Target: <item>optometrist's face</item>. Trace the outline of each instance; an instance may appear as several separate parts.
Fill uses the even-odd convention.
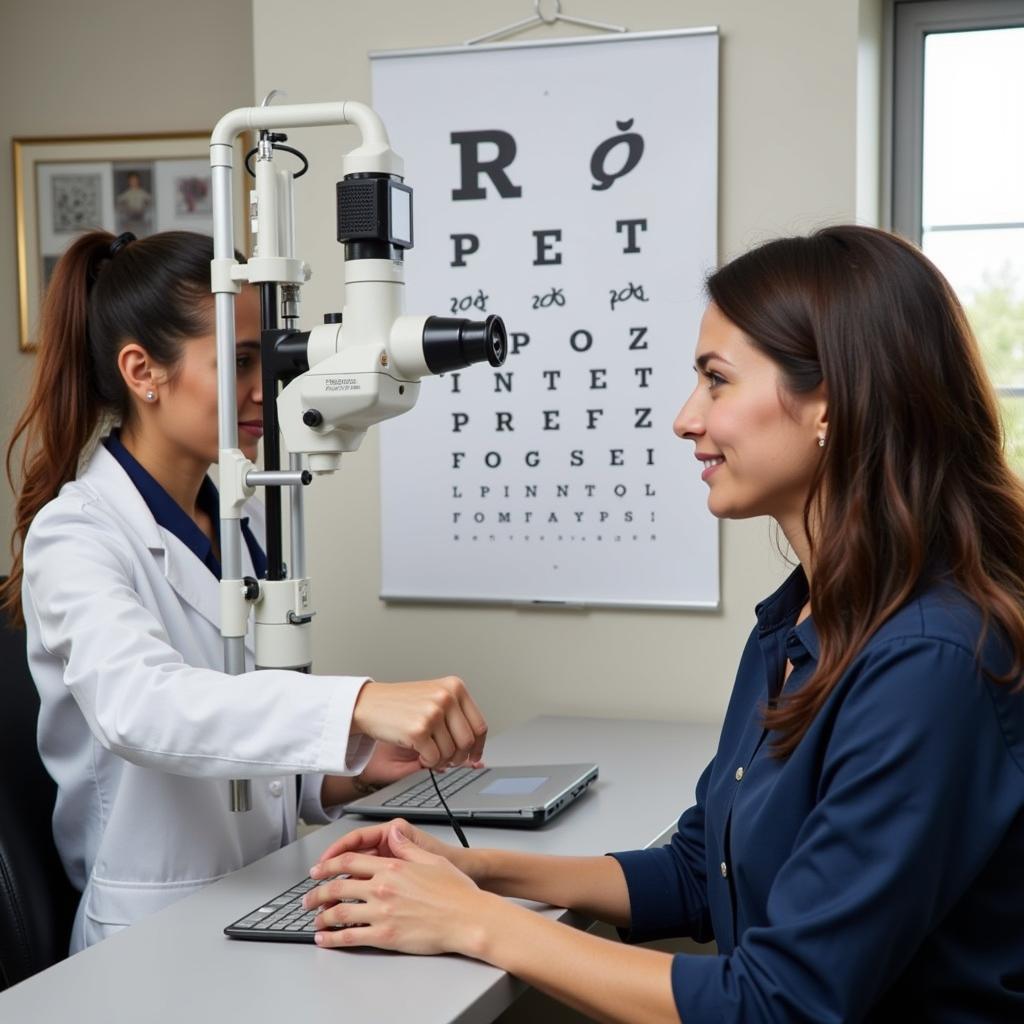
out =
[[[167,383],[160,387],[159,413],[161,431],[183,453],[201,463],[210,464],[217,461],[219,450],[216,338],[213,328],[208,333],[185,342],[181,359]],[[237,412],[239,447],[248,459],[255,461],[262,432],[262,394],[260,352],[260,317],[258,292],[252,287],[244,287],[235,302],[236,324],[236,364]]]
[[[709,487],[708,508],[716,517],[737,519],[769,514],[781,522],[802,516],[816,466],[822,454],[817,440],[824,432],[825,403],[822,395],[800,396],[785,392],[778,365],[748,342],[746,335],[711,303],[705,311],[696,348],[697,385],[677,416],[673,428],[678,437],[693,441],[702,477]]]

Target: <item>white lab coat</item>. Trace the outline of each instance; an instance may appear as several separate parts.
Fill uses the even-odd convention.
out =
[[[304,776],[300,811],[306,820],[327,821],[319,796],[322,773],[357,774],[364,767],[373,743],[349,732],[354,704],[365,677],[331,677],[276,670],[253,671],[252,631],[246,641],[248,673],[225,676],[219,625],[219,585],[210,570],[176,537],[159,526],[128,476],[102,445],[78,477],[38,514],[25,541],[23,600],[30,667],[41,697],[38,737],[42,758],[59,787],[54,819],[55,840],[70,879],[83,893],[71,939],[72,953],[293,840],[296,827],[295,773]],[[245,814],[229,811],[227,779],[253,778],[253,809]],[[252,501],[245,509],[256,537],[264,537],[263,507]],[[244,550],[245,572],[252,573],[248,552]]]

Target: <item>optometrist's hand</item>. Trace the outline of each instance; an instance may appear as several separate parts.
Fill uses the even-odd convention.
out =
[[[468,762],[475,765],[480,762],[487,733],[486,721],[462,680],[453,676],[428,681],[395,683],[368,682],[364,685],[355,704],[352,723],[353,731],[415,751],[423,767],[441,767]]]
[[[325,807],[337,806],[366,795],[420,770],[421,766],[418,753],[414,750],[387,743],[377,742],[374,747],[371,757],[362,772],[356,777],[324,775],[321,791],[321,801]]]
[[[362,794],[367,791],[366,787],[377,789],[399,780],[422,768],[418,753],[413,749],[379,741],[375,746],[372,754],[364,769],[354,780],[363,786]]]
[[[425,838],[433,845],[444,846],[399,819],[384,825],[361,830],[361,842],[372,844],[373,852],[344,852],[317,866],[325,873],[340,872],[350,877],[333,879],[308,892],[302,901],[307,909],[318,908],[316,942],[323,947],[359,946],[364,945],[419,954],[450,952],[478,953],[482,923],[491,911],[500,915],[501,899],[481,890],[446,857],[430,851],[415,840]],[[338,929],[340,925],[360,925]]]

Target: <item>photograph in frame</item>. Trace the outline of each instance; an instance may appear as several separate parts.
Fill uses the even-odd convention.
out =
[[[113,182],[116,222],[114,231],[119,234],[129,230],[140,239],[159,230],[155,225],[153,167],[152,163],[133,162],[125,164],[114,164]]]
[[[49,178],[50,190],[50,210],[51,228],[54,234],[75,234],[102,220],[101,203],[103,179],[100,174],[78,174],[56,173]]]
[[[209,161],[209,136],[205,133],[172,133],[129,136],[91,136],[20,138],[13,139],[19,292],[19,342],[22,350],[32,349],[41,300],[61,254],[81,232],[99,228],[118,235],[129,230],[139,238],[165,230],[188,230],[211,235],[213,230],[212,182]],[[246,205],[249,186],[243,160],[248,139],[242,137],[235,143],[234,218],[236,247],[248,252]]]

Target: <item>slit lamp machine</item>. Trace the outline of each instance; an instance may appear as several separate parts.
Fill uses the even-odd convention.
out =
[[[271,106],[272,92],[262,106],[232,110],[217,123],[210,140],[213,192],[214,246],[211,279],[215,302],[218,378],[221,570],[220,611],[227,673],[245,672],[244,640],[250,614],[255,614],[256,667],[310,671],[312,661],[311,622],[314,612],[306,563],[302,491],[315,477],[337,471],[343,453],[356,451],[370,426],[413,409],[422,378],[484,362],[500,367],[508,354],[505,324],[495,315],[483,321],[404,313],[404,252],[413,245],[412,190],[403,180],[403,161],[391,148],[383,123],[371,108],[357,101]],[[344,246],[345,298],[343,309],[307,331],[298,328],[299,291],[312,274],[308,264],[296,255],[293,204],[294,181],[305,172],[305,157],[285,145],[285,128],[355,125],[362,143],[341,158],[341,177],[336,190],[337,239]],[[264,467],[261,472],[238,448],[234,300],[244,282],[259,287],[264,433]],[[251,129],[259,132],[254,164],[249,169],[255,178],[249,205],[254,252],[244,264],[235,259],[232,187],[235,137]],[[266,489],[268,573],[265,581],[242,577],[241,508],[258,486]],[[230,780],[230,808],[240,812],[251,808],[251,780]],[[287,566],[282,552],[284,492],[288,495],[290,550]],[[281,151],[300,157],[304,166],[297,174],[280,160]],[[281,466],[281,441],[288,452],[286,469]]]

